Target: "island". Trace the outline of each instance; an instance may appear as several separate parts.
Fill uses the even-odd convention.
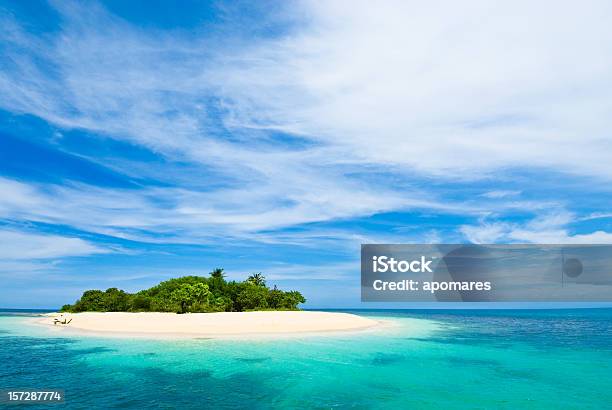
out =
[[[224,269],[218,268],[210,273],[209,277],[197,276],[185,276],[164,281],[155,286],[132,294],[116,288],[110,288],[105,291],[97,290],[88,290],[72,305],[63,305],[61,312],[85,312],[89,311],[104,312],[164,312],[187,313],[222,312],[240,312],[260,310],[298,310],[298,305],[307,301],[299,291],[282,291],[275,286],[271,289],[266,286],[265,277],[260,273],[251,274],[245,281],[226,281]]]
[[[186,337],[213,338],[239,336],[276,335],[364,330],[380,324],[376,320],[349,313],[300,310],[299,305],[307,301],[299,291],[282,291],[275,286],[271,288],[266,285],[265,277],[260,273],[251,274],[245,281],[226,281],[223,268],[212,271],[208,277],[198,276],[185,276],[164,281],[155,286],[132,294],[114,287],[106,290],[86,290],[74,304],[65,304],[59,312],[48,314],[35,322],[51,327],[60,332],[110,335],[124,337]]]

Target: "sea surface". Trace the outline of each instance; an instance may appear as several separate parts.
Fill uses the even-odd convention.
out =
[[[331,409],[346,408],[489,409],[493,408],[572,409],[612,409],[612,309],[577,309],[573,310],[369,311],[350,311],[357,314],[387,320],[388,325],[380,330],[355,334],[343,333],[321,336],[295,337],[273,340],[158,340],[60,336],[39,326],[24,325],[35,312],[0,311],[0,389],[61,389],[65,391],[66,403],[45,406],[27,405],[9,408],[67,408],[84,409],[107,408],[141,409],[154,408],[249,408]]]

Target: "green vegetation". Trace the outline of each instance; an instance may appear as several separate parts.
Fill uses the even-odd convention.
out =
[[[79,312],[90,311],[113,312],[123,311],[136,312],[175,312],[179,313],[196,312],[246,311],[257,310],[298,310],[298,305],[306,301],[299,291],[281,291],[275,286],[271,289],[266,286],[265,277],[260,273],[253,274],[244,282],[226,281],[223,269],[215,269],[209,277],[193,276],[186,276],[165,281],[151,288],[132,294],[116,288],[110,288],[105,291],[97,290],[88,290],[83,293],[82,297],[72,305],[64,305],[61,310],[65,312]]]

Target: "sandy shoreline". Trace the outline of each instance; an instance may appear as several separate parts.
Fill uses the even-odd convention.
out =
[[[256,312],[230,312],[183,314],[150,312],[137,313],[117,312],[87,312],[72,314],[51,313],[34,320],[36,324],[47,326],[58,332],[106,335],[117,337],[134,337],[141,336],[170,338],[175,337],[202,337],[213,338],[276,335],[287,335],[365,330],[379,325],[379,321],[348,313],[308,311],[260,311]],[[69,324],[53,324],[58,319],[69,321]]]

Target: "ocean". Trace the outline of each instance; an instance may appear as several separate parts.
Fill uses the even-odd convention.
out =
[[[60,389],[65,391],[65,403],[54,406],[70,409],[113,408],[136,409],[159,408],[250,408],[330,409],[343,408],[489,409],[493,408],[568,409],[591,409],[612,408],[612,309],[577,309],[573,310],[467,310],[352,311],[349,312],[390,321],[384,329],[353,334],[347,333],[278,339],[238,340],[155,340],[57,336],[45,329],[23,324],[34,312],[0,311],[0,389]],[[23,408],[53,408],[25,404]]]

